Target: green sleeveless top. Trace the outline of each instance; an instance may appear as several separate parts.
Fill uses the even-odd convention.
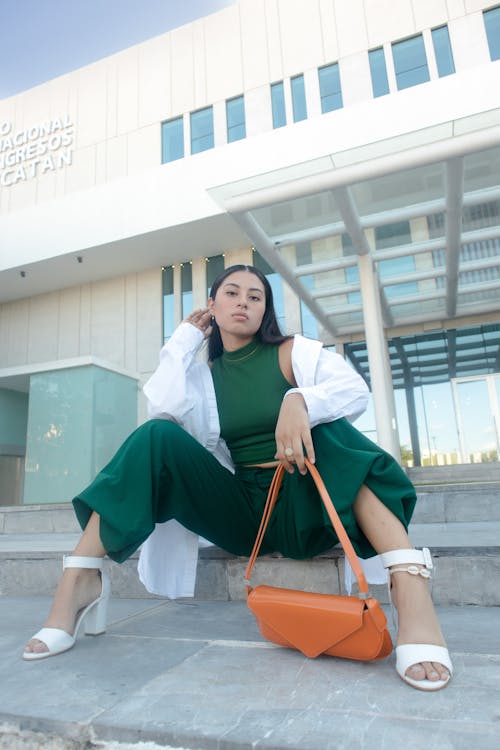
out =
[[[272,462],[276,453],[275,430],[280,409],[285,392],[292,387],[282,374],[279,364],[279,345],[263,344],[254,340],[247,345],[233,352],[224,351],[222,355],[213,362],[211,370],[215,389],[221,432],[221,436],[228,446],[234,463],[239,465]]]

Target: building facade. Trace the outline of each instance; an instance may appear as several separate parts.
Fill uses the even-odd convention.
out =
[[[66,501],[94,476],[124,438],[146,415],[140,387],[154,369],[161,345],[191,308],[205,305],[210,284],[222,268],[236,262],[253,263],[270,275],[283,330],[318,337],[344,355],[371,385],[372,405],[356,425],[407,464],[448,464],[500,460],[500,5],[476,0],[240,0],[228,8],[0,102],[0,504]]]

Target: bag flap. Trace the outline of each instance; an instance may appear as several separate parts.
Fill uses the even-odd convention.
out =
[[[386,628],[387,624],[387,619],[382,609],[378,600],[373,597],[365,600],[366,607],[376,628],[381,632]]]
[[[327,595],[267,586],[258,586],[248,594],[247,603],[258,620],[275,631],[287,641],[307,656],[316,657],[362,627],[365,603],[356,597]]]

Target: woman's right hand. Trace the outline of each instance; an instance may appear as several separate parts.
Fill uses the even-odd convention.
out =
[[[188,315],[183,321],[196,327],[203,332],[206,339],[209,336],[212,330],[210,309],[208,308],[199,309],[195,310]]]

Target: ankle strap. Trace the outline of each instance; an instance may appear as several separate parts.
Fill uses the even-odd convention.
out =
[[[423,548],[422,550],[412,549],[406,549],[394,550],[380,554],[380,557],[384,568],[389,568],[393,566],[409,563],[424,565],[427,570],[432,570],[433,566],[431,554],[429,548]]]
[[[103,566],[103,558],[97,557],[73,556],[69,555],[63,557],[63,570],[67,568],[97,569],[102,570]]]

